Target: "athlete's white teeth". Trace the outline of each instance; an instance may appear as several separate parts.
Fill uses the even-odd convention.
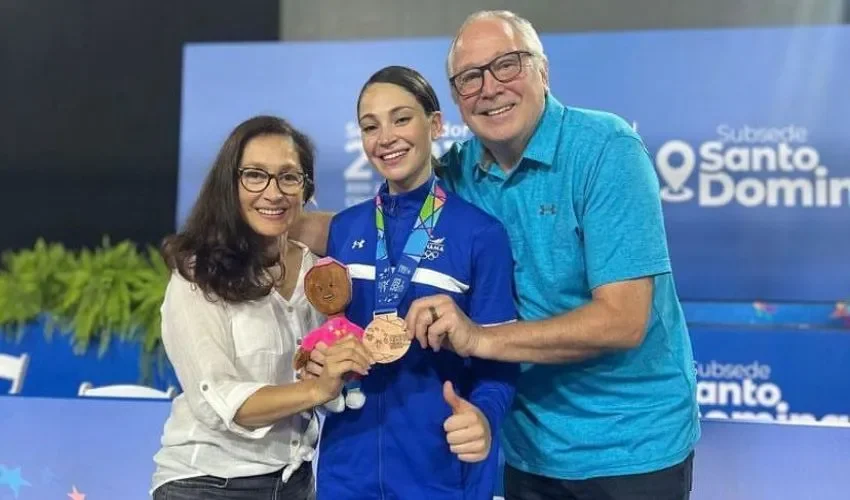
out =
[[[381,156],[382,160],[392,160],[403,156],[407,154],[407,150],[401,150],[403,151],[399,151],[384,155]]]
[[[284,213],[284,209],[272,209],[258,208],[257,211],[264,215],[272,215],[270,216],[280,215]]]
[[[486,116],[493,116],[501,114],[512,109],[513,105],[512,104],[506,106],[485,112]]]

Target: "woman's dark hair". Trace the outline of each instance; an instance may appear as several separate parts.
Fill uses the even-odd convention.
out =
[[[239,175],[238,170],[246,144],[255,137],[267,135],[280,135],[292,138],[305,176],[304,187],[304,201],[309,200],[313,193],[314,177],[314,146],[308,137],[281,118],[270,116],[257,116],[240,123],[224,142],[204,182],[194,206],[182,231],[165,239],[161,249],[163,256],[170,269],[177,269],[184,278],[196,284],[209,298],[212,294],[229,302],[240,302],[258,299],[268,295],[275,283],[267,269],[276,262],[277,256],[267,255],[268,239],[256,233],[243,219],[238,192]]]
[[[362,87],[358,97],[356,113],[359,117],[360,104],[364,93],[372,84],[383,83],[393,84],[402,88],[414,96],[417,101],[428,115],[441,110],[438,98],[433,88],[424,76],[412,68],[394,65],[385,67],[374,73]],[[439,160],[432,155],[431,162],[433,170],[439,175],[441,166]]]
[[[357,112],[359,115],[359,109],[364,92],[372,85],[378,83],[385,83],[397,85],[412,94],[423,108],[428,115],[436,111],[440,111],[440,103],[434,90],[427,80],[418,72],[412,68],[401,66],[387,66],[373,74],[361,89],[357,102]]]

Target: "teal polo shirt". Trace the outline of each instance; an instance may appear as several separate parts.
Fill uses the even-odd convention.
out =
[[[652,306],[644,342],[634,349],[607,354],[576,364],[524,364],[514,402],[501,436],[506,460],[513,467],[530,473],[561,479],[579,479],[650,472],[680,463],[690,454],[700,434],[692,347],[671,271],[656,173],[642,140],[626,122],[613,114],[564,106],[549,94],[539,123],[520,161],[507,173],[488,160],[481,142],[475,138],[454,145],[443,158],[443,177],[448,187],[502,221],[509,234],[513,251],[517,309],[522,320],[539,320],[566,313],[590,302],[592,290],[605,284],[647,276],[655,280]]]

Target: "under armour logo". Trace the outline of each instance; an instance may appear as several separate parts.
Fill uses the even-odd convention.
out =
[[[555,204],[541,204],[539,207],[539,215],[555,215],[557,211],[557,208]]]
[[[352,249],[360,249],[364,248],[365,242],[364,238],[359,240],[355,240],[352,244]]]

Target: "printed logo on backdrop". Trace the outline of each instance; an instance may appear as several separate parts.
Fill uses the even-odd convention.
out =
[[[700,143],[691,143],[677,139],[668,141],[661,145],[655,155],[656,167],[662,182],[661,198],[668,203],[694,202],[703,207],[720,207],[736,204],[747,208],[764,207],[799,207],[834,208],[850,206],[850,177],[835,177],[830,174],[831,166],[822,164],[816,141],[805,127],[792,124],[778,127],[722,124],[715,127],[714,136]]]
[[[795,411],[790,401],[787,401],[781,386],[772,381],[772,366],[755,360],[749,364],[727,363],[712,360],[706,363],[695,362],[698,381],[697,386],[697,400],[703,417],[738,420],[755,420],[773,422],[821,423],[837,425],[850,425],[850,415],[833,413],[817,415],[809,412]]]
[[[345,138],[344,151],[352,157],[352,161],[343,171],[343,175],[345,187],[345,207],[349,207],[371,198],[375,195],[382,181],[369,162],[363,150],[360,136],[361,132],[356,122],[351,121],[345,124]],[[456,142],[468,139],[471,135],[469,127],[462,123],[453,123],[444,119],[444,133],[438,140],[434,142],[432,150],[434,155],[439,158],[443,154]]]

